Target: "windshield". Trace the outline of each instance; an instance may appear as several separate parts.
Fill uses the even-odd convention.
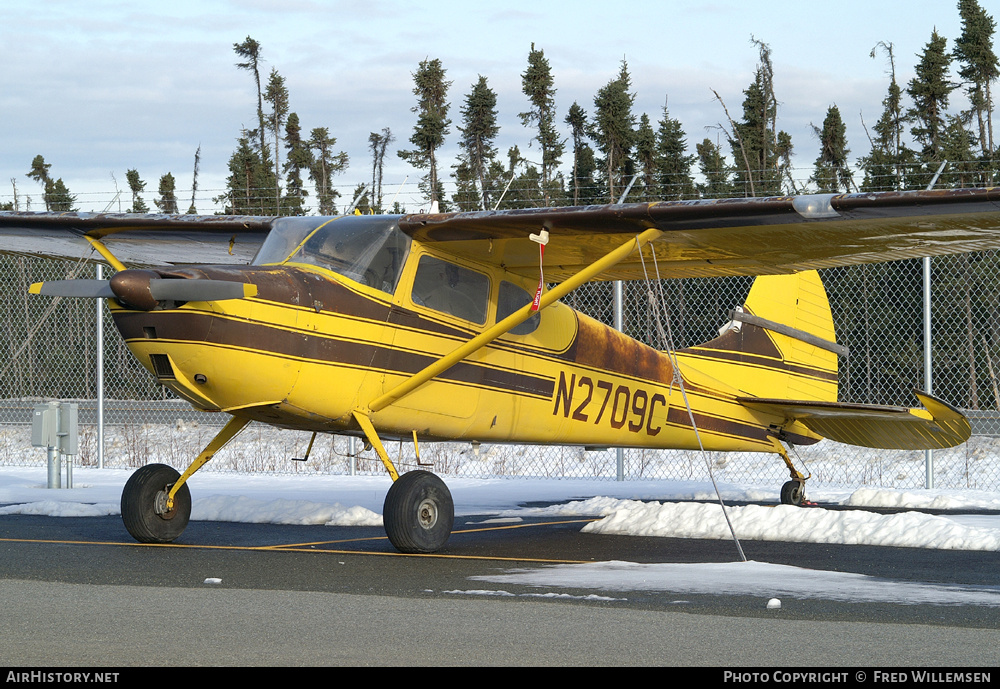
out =
[[[285,217],[275,220],[269,233],[251,263],[253,265],[260,265],[280,263],[284,262],[302,241],[318,226],[330,219],[319,217]]]
[[[289,261],[316,265],[329,269],[347,278],[390,294],[395,291],[410,245],[410,238],[398,228],[398,216],[374,216],[345,216],[334,220],[319,229],[290,257]]]

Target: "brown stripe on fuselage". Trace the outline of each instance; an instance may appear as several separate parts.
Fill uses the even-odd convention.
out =
[[[733,437],[744,438],[766,442],[768,437],[767,431],[763,426],[740,422],[729,418],[722,418],[701,413],[694,411],[693,415],[699,431],[728,435]],[[667,413],[667,423],[682,427],[691,428],[691,416],[685,406],[671,406]]]
[[[352,289],[338,281],[320,273],[292,266],[204,266],[157,272],[166,277],[204,278],[252,283],[259,287],[256,299],[274,304],[310,309],[319,312],[341,314],[390,324],[463,340],[469,339],[478,333],[472,329],[453,327],[438,320],[431,319],[413,311],[392,305],[390,295],[385,294],[383,299],[375,298]]]
[[[756,326],[744,323],[739,332],[727,331],[723,335],[708,342],[682,350],[678,353],[766,367],[835,383],[839,381],[838,372],[789,362],[783,359],[782,355],[764,329]]]
[[[331,333],[322,335],[270,326],[265,324],[236,320],[210,314],[178,310],[148,312],[114,311],[115,323],[126,340],[141,340],[145,338],[144,327],[155,327],[157,340],[215,344],[265,352],[276,355],[362,368],[373,368],[410,376],[438,360],[435,356],[386,347],[378,344],[337,337]],[[554,380],[468,362],[461,362],[437,377],[448,380],[549,399],[554,392]]]

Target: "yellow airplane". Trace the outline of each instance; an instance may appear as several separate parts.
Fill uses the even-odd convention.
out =
[[[164,385],[200,410],[224,412],[232,417],[183,474],[164,464],[151,464],[136,470],[122,491],[122,517],[127,530],[140,542],[171,542],[186,528],[192,501],[185,481],[252,420],[284,428],[359,436],[374,448],[394,482],[385,499],[383,523],[393,545],[402,552],[433,552],[445,545],[454,522],[453,500],[443,480],[422,469],[399,475],[381,439],[441,440],[776,453],[792,476],[780,493],[785,504],[802,502],[806,478],[794,467],[783,444],[808,444],[824,438],[868,447],[914,449],[950,447],[969,438],[970,424],[957,409],[918,392],[923,409],[837,403],[838,358],[846,352],[837,342],[825,292],[815,269],[1000,247],[1000,189],[962,190],[689,201],[468,213],[321,217],[185,216],[0,212],[0,252],[81,259],[93,248],[118,272],[109,280],[72,280],[37,283],[32,293],[104,299],[132,354]],[[661,352],[559,303],[570,291],[590,280],[641,280],[722,275],[758,275],[746,303],[713,341],[686,349]]]

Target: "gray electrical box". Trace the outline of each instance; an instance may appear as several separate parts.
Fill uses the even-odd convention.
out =
[[[78,454],[78,405],[74,403],[49,402],[35,405],[32,420],[32,446],[39,447],[49,447],[57,449],[61,454],[74,455]]]
[[[78,455],[78,405],[75,403],[63,403],[60,407],[59,411],[58,426],[58,448],[61,453],[67,455]]]
[[[78,405],[74,403],[62,403],[54,401],[48,403],[35,405],[32,420],[32,445],[36,447],[46,447],[48,451],[48,488],[61,488],[61,455],[78,455]],[[72,488],[72,460],[68,459],[66,464],[67,488]]]
[[[53,402],[42,404],[36,404],[33,411],[32,428],[32,447],[57,447],[58,443],[59,421],[59,402]]]

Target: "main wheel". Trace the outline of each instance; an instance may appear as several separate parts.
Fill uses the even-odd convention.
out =
[[[782,504],[800,506],[804,499],[804,484],[800,481],[791,480],[783,484],[780,494],[780,500]]]
[[[449,489],[439,477],[429,472],[418,470],[402,474],[390,487],[384,503],[383,518],[385,530],[390,541],[400,551],[406,553],[431,553],[443,547],[450,535],[454,521],[454,505]]]
[[[128,480],[122,492],[121,513],[125,527],[136,540],[143,543],[166,543],[174,541],[185,529],[189,520],[191,508],[190,491],[185,483],[175,495],[172,510],[165,511],[167,494],[180,475],[174,468],[163,464],[150,464],[137,469]]]

